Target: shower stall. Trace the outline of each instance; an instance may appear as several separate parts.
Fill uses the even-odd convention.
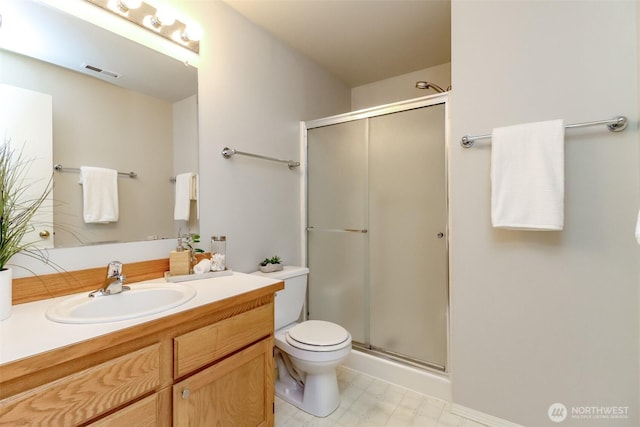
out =
[[[307,122],[303,125],[306,138],[306,259],[310,270],[307,314],[309,318],[332,321],[345,327],[352,335],[354,348],[403,363],[447,371],[448,259],[447,230],[448,219],[446,167],[448,94],[447,93]]]

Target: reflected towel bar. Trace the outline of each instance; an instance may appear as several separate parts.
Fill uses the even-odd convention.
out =
[[[616,132],[620,132],[627,128],[628,124],[627,118],[624,116],[617,116],[612,119],[606,120],[588,122],[565,125],[565,129],[572,128],[602,125],[606,124],[609,131]],[[491,138],[491,134],[487,134],[481,135],[474,136],[466,135],[462,137],[460,143],[463,148],[469,148],[473,146],[475,141],[481,139],[487,139]]]
[[[80,172],[80,168],[66,168],[62,166],[64,165],[59,164],[55,164],[53,168],[54,168],[55,171],[60,172]],[[137,177],[137,173],[133,172],[118,172],[118,175],[127,176],[131,178],[135,178]]]
[[[291,171],[295,168],[300,166],[300,162],[298,162],[291,160],[283,160],[275,158],[244,152],[240,151],[226,147],[221,151],[221,155],[226,159],[228,159],[237,154],[256,158],[266,160],[283,163],[286,163]]]

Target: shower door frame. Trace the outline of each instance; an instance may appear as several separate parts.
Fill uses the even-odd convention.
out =
[[[451,370],[450,333],[450,273],[449,252],[449,225],[451,221],[451,215],[448,196],[449,192],[450,130],[450,117],[449,96],[446,92],[428,96],[401,101],[323,118],[300,122],[300,136],[301,168],[302,176],[300,190],[300,211],[302,218],[300,222],[301,250],[301,258],[308,267],[308,240],[307,236],[308,218],[307,208],[308,204],[308,160],[307,131],[310,129],[401,112],[419,108],[443,104],[445,113],[444,128],[445,139],[444,144],[445,189],[446,195],[445,205],[447,222],[445,226],[445,242],[447,262],[447,285],[446,330],[446,364],[443,370],[428,364],[416,362],[404,357],[394,357],[392,353],[367,348],[363,346],[355,346],[356,349],[387,359],[423,369],[431,370],[440,374],[449,374]],[[306,301],[303,311],[303,317],[306,321],[308,314],[308,301]],[[368,317],[369,315],[370,301],[367,296],[366,307]],[[369,336],[369,329],[365,333]]]

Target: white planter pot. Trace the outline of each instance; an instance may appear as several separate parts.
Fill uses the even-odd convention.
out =
[[[12,271],[9,267],[5,269],[0,271],[0,321],[8,318],[11,316],[12,306]]]
[[[280,263],[276,264],[271,264],[271,263],[264,266],[260,265],[259,268],[261,272],[267,273],[272,272],[279,271],[283,269],[283,264]]]

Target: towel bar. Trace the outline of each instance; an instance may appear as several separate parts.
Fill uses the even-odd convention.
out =
[[[291,160],[283,160],[275,158],[259,155],[251,153],[240,151],[226,147],[221,151],[221,155],[226,159],[228,159],[235,154],[247,156],[256,158],[266,160],[283,163],[286,163],[291,171],[295,168],[300,166],[300,162],[295,161]]]
[[[60,172],[80,172],[80,168],[66,168],[61,164],[55,164],[53,168],[54,168],[55,171]],[[136,178],[138,174],[132,171],[133,172],[118,172],[118,175],[127,176],[131,178]]]
[[[606,124],[609,131],[616,132],[620,132],[627,128],[628,124],[628,119],[624,116],[618,116],[611,119],[565,125],[565,129],[572,128],[600,125]],[[487,134],[481,135],[474,136],[466,135],[462,137],[460,143],[463,148],[469,148],[473,146],[475,141],[481,139],[486,139],[491,138],[491,134]]]

